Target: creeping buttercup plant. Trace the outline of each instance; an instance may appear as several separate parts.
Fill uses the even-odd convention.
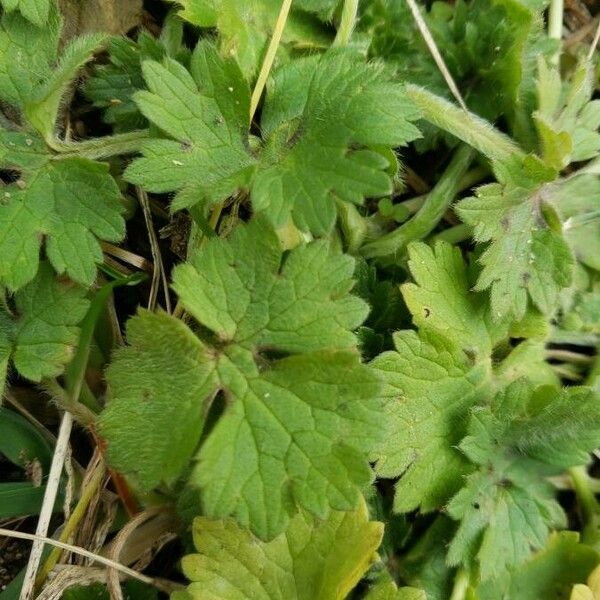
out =
[[[58,536],[90,544],[114,563],[139,558],[132,547],[120,554],[133,530],[155,513],[170,516],[148,532],[148,542],[179,538],[152,568],[161,578],[125,584],[127,597],[155,597],[169,589],[174,599],[424,600],[594,598],[600,553],[600,516],[596,456],[600,441],[600,118],[595,48],[582,34],[562,45],[563,3],[516,0],[438,1],[421,6],[394,0],[153,0],[145,3],[138,26],[120,36],[78,31],[69,2],[49,0],[0,0],[0,292],[0,385],[8,402],[0,414],[0,451],[23,475],[0,484],[3,517],[56,513],[52,524],[60,525],[61,502],[77,503]],[[24,408],[18,399],[42,387],[61,413],[73,416],[83,430],[72,450],[80,462],[97,449],[87,477],[51,482],[44,424],[14,415],[14,406],[44,422],[43,399]],[[0,599],[60,584],[64,598],[116,597],[120,586],[114,577],[47,578],[61,555],[55,551],[40,564],[32,551],[28,572],[14,579]],[[103,482],[121,511],[110,529],[94,510]],[[112,546],[106,533],[119,531],[128,515],[132,519]]]

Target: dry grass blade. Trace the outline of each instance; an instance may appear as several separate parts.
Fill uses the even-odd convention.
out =
[[[406,0],[415,20],[417,26],[436,64],[443,76],[450,90],[459,104],[465,111],[468,110],[463,98],[451,74],[448,69],[435,41],[432,36],[430,31],[421,14],[419,8],[414,0]]]
[[[145,258],[106,241],[101,241],[100,244],[103,252],[122,261],[151,274],[153,270],[153,265]]]
[[[71,566],[69,565],[59,570],[48,584],[37,597],[36,600],[60,600],[67,589],[74,586],[87,586],[96,583],[106,583],[106,570],[89,567]]]
[[[106,469],[103,461],[98,461],[93,465],[92,469],[87,471],[81,490],[81,496],[72,514],[68,519],[61,533],[59,541],[66,542],[71,538],[86,512],[90,502],[97,496],[106,476]],[[59,560],[62,553],[61,548],[54,548],[41,569],[36,580],[36,586],[41,586],[48,574]]]
[[[174,587],[180,587],[170,582],[169,583],[145,575],[109,559],[80,547],[58,541],[51,538],[0,528],[0,536],[10,537],[27,540],[40,543],[42,545],[47,544],[87,557],[93,561],[116,570],[131,578],[136,579],[167,593],[173,591]]]
[[[34,592],[36,576],[41,558],[44,544],[47,534],[58,491],[61,476],[67,453],[68,446],[73,424],[73,417],[69,412],[65,412],[62,419],[58,435],[43,502],[36,529],[36,535],[32,536],[33,542],[20,595],[20,600],[29,600]]]
[[[598,22],[598,23],[592,44],[589,50],[587,57],[588,61],[591,61],[593,57],[597,47],[600,40],[600,22]]]
[[[136,563],[136,570],[142,570],[141,564],[148,564],[148,554],[154,552],[164,544],[167,538],[171,539],[173,533],[177,528],[177,518],[172,510],[164,510],[151,519],[143,523],[133,530],[129,536],[126,543],[122,548],[119,555],[119,562],[131,566]],[[112,540],[108,545],[99,552],[104,556],[110,556],[115,540]]]
[[[97,491],[90,499],[84,516],[71,542],[80,546],[85,547],[94,552],[98,552],[104,543],[110,527],[116,513],[118,497],[107,490],[105,486],[100,486]],[[99,465],[104,465],[104,460],[100,450],[97,446],[88,466],[85,479],[82,485],[84,488],[94,478],[94,474]],[[86,565],[85,559],[77,558],[79,565]]]
[[[153,267],[151,287],[148,303],[148,310],[154,310],[156,303],[158,292],[159,282],[162,281],[165,300],[165,307],[167,312],[171,314],[171,304],[167,279],[156,233],[154,228],[148,195],[139,186],[136,189],[139,202],[143,212],[152,254],[153,262]]]
[[[111,548],[108,557],[116,563],[119,563],[121,552],[128,540],[130,535],[143,523],[155,517],[156,515],[165,510],[163,507],[152,507],[137,515],[126,524],[119,532],[111,544]],[[120,584],[118,571],[114,569],[109,569],[107,576],[107,584],[111,598],[118,600],[123,600],[123,595]]]

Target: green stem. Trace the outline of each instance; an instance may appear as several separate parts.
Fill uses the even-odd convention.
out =
[[[475,185],[479,183],[490,174],[489,169],[483,166],[477,166],[466,173],[460,182],[458,191],[461,192],[470,189]],[[408,209],[408,211],[412,214],[416,213],[424,204],[428,196],[427,193],[402,201],[400,204]]]
[[[468,589],[469,588],[470,580],[468,573],[462,568],[457,571],[455,578],[450,600],[465,600]]]
[[[332,46],[344,46],[348,44],[355,26],[358,9],[358,0],[345,0],[341,17],[340,25],[333,43]]]
[[[579,506],[583,523],[582,532],[582,541],[597,548],[600,543],[600,506],[590,486],[590,478],[584,466],[579,466],[569,469],[569,473],[572,479],[575,492]]]
[[[469,239],[473,237],[473,228],[469,225],[462,223],[447,229],[434,236],[435,241],[442,240],[454,245]]]
[[[81,397],[77,400],[73,400],[67,393],[64,388],[60,385],[56,379],[48,379],[41,382],[41,386],[47,393],[51,395],[54,402],[58,407],[67,412],[70,412],[78,423],[85,427],[91,427],[95,422],[96,416],[101,410],[93,411],[87,405],[81,401]]]
[[[57,159],[75,156],[85,157],[91,159],[102,159],[117,155],[128,154],[134,153],[139,151],[142,143],[149,138],[149,130],[139,130],[130,132],[77,142],[60,140],[55,138],[46,140],[46,142],[51,149],[58,153]]]
[[[594,389],[595,391],[600,392],[600,344],[596,350],[596,355],[594,359],[591,367],[588,373],[585,383],[587,385]]]
[[[548,12],[548,36],[554,39],[561,40],[562,36],[562,32],[564,11],[564,0],[551,0]],[[560,47],[551,59],[552,64],[557,65],[559,64],[560,56],[561,52]]]
[[[467,171],[475,153],[469,146],[462,145],[457,151],[445,171],[421,208],[410,220],[393,231],[362,247],[361,254],[367,258],[380,257],[395,254],[401,254],[410,242],[427,236],[437,225],[453,201],[458,191],[460,183]]]
[[[457,137],[483,154],[491,160],[504,160],[514,155],[521,157],[525,156],[524,151],[507,136],[496,129],[489,122],[470,112],[464,110],[452,103],[418,86],[412,85],[407,85],[407,94],[420,109],[425,120]]]
[[[65,371],[66,390],[72,402],[79,402],[80,394],[82,389],[95,327],[99,317],[109,296],[116,287],[127,285],[135,285],[143,279],[137,273],[128,277],[114,280],[106,284],[95,293],[89,308],[81,324],[81,331],[75,355]]]

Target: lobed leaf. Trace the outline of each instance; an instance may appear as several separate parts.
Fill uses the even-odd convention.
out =
[[[140,314],[131,320],[129,347],[117,353],[108,374],[111,398],[101,418],[101,433],[108,439],[108,460],[146,490],[161,482],[172,483],[181,475],[202,435],[203,417],[218,389],[227,398],[223,412],[201,442],[189,482],[200,489],[204,514],[212,518],[232,515],[264,540],[277,536],[300,507],[324,519],[331,509],[348,510],[357,506],[361,490],[372,480],[367,455],[382,434],[379,423],[378,381],[367,366],[362,365],[354,348],[357,340],[352,332],[366,316],[366,304],[349,294],[354,263],[349,257],[333,253],[324,241],[297,247],[284,256],[275,232],[267,222],[257,217],[247,225],[238,225],[230,239],[215,239],[205,242],[187,264],[176,267],[173,282],[181,303],[198,324],[194,331],[169,315]],[[174,440],[171,433],[174,421],[186,430],[186,435]]]
[[[39,148],[35,137],[24,134],[0,134],[0,143],[8,150],[4,157],[22,170],[22,180],[4,187],[4,198],[0,206],[0,281],[12,290],[18,289],[33,279],[38,269],[40,246],[44,235],[47,258],[58,273],[65,273],[76,282],[90,286],[96,277],[96,264],[104,259],[98,239],[119,242],[125,231],[120,192],[106,165],[85,158],[73,157],[52,161],[50,155],[30,152],[31,147]]]
[[[523,563],[533,550],[543,548],[551,528],[566,526],[566,518],[560,505],[554,497],[554,490],[544,477],[562,472],[566,468],[587,462],[600,434],[600,408],[592,390],[573,388],[561,391],[548,387],[534,389],[523,379],[514,382],[495,397],[490,406],[473,409],[468,435],[460,444],[461,451],[480,468],[467,478],[466,486],[452,499],[447,508],[449,515],[461,522],[449,549],[449,564],[464,564],[470,566],[477,560],[482,581],[499,577]]]
[[[540,311],[547,314],[552,314],[557,304],[559,292],[570,284],[572,278],[573,260],[571,251],[553,217],[552,196],[561,196],[561,184],[551,184],[555,176],[552,171],[544,167],[538,159],[528,157],[522,162],[517,159],[495,166],[498,183],[488,184],[477,189],[476,196],[458,202],[457,211],[463,220],[474,228],[475,239],[480,242],[491,242],[480,258],[483,268],[475,289],[480,290],[490,289],[490,301],[494,318],[501,319],[508,316],[520,321],[525,314],[529,298]]]
[[[304,512],[299,513],[289,523],[285,531],[270,542],[263,542],[231,521],[212,521],[203,517],[196,518],[193,525],[194,541],[199,553],[186,556],[183,560],[184,573],[192,582],[185,593],[175,593],[174,600],[209,598],[234,600],[248,598],[260,600],[282,599],[299,600],[343,600],[354,587],[372,562],[383,533],[382,523],[368,521],[366,506],[362,504],[352,512],[333,512],[324,520],[318,520]]]
[[[86,290],[70,282],[57,280],[51,267],[46,263],[41,263],[37,276],[31,282],[16,293],[14,299],[14,315],[4,311],[0,311],[0,361],[12,360],[17,371],[24,377],[38,382],[47,377],[54,377],[60,374],[73,355],[78,339],[78,326],[87,311],[88,303],[84,296]]]
[[[265,105],[266,136],[261,147],[254,150],[249,134],[249,88],[234,61],[221,59],[215,48],[207,43],[200,43],[193,54],[190,73],[178,63],[168,60],[161,64],[150,62],[143,66],[150,92],[139,92],[136,99],[142,113],[173,139],[155,139],[144,144],[142,156],[125,171],[129,180],[155,192],[178,191],[172,208],[190,207],[200,202],[203,209],[224,200],[241,189],[248,191],[254,211],[264,214],[277,226],[285,225],[291,216],[300,229],[321,235],[331,230],[336,219],[336,198],[359,204],[367,197],[386,195],[391,191],[392,181],[387,169],[388,161],[382,154],[368,148],[374,145],[400,146],[419,135],[411,121],[418,117],[418,112],[406,97],[402,86],[390,82],[388,75],[379,65],[365,64],[355,52],[344,50],[331,51],[316,61],[307,59],[314,68],[295,71],[288,77],[284,67],[277,77],[275,103],[278,108],[270,108],[271,96],[267,97]],[[291,102],[289,90],[281,89],[289,84],[296,92],[300,84],[307,92]]]
[[[2,0],[2,6],[7,13],[18,10],[24,18],[40,28],[46,25],[50,12],[52,0]]]

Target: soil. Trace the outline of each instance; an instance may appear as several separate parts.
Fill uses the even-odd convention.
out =
[[[3,591],[6,587],[15,577],[22,568],[26,565],[29,553],[29,543],[23,540],[9,539],[0,536],[0,591]]]

